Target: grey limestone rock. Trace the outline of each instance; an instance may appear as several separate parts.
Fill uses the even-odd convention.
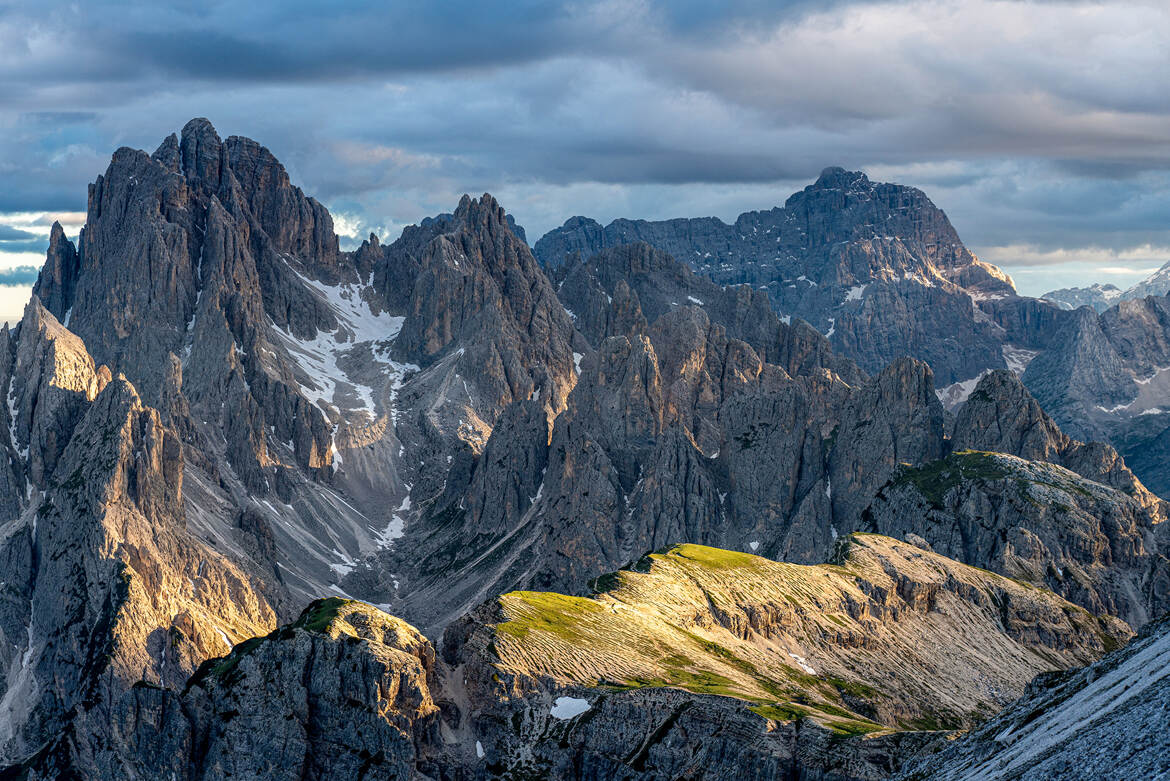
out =
[[[1136,640],[1083,669],[1039,675],[1025,694],[981,727],[935,752],[914,758],[898,777],[907,781],[924,778],[946,781],[977,777],[991,780],[1016,779],[1023,781],[1058,778],[1076,781],[1105,778],[1155,778],[1170,772],[1167,735],[1162,727],[1166,710],[1170,705],[1170,681],[1167,677],[1166,657],[1170,651],[1170,624],[1165,619],[1149,625]]]
[[[766,292],[778,314],[804,319],[827,335],[836,350],[873,374],[903,354],[929,362],[943,385],[973,377],[986,368],[1003,368],[1002,336],[975,302],[1015,295],[1010,279],[966,250],[946,217],[920,190],[899,185],[872,183],[863,173],[828,167],[813,184],[788,199],[783,207],[742,214],[731,226],[715,218],[681,219],[656,222],[617,220],[605,227],[578,216],[541,238],[533,249],[546,267],[555,268],[623,244],[646,242],[722,285],[743,283]]]

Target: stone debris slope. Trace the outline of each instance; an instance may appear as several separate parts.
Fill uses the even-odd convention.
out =
[[[1170,772],[1170,742],[1164,725],[1170,703],[1170,624],[1163,620],[1150,625],[1133,643],[1082,669],[1039,676],[1022,698],[967,736],[933,756],[913,763],[903,778],[948,780],[975,778],[994,780],[1137,778],[1163,778]]]

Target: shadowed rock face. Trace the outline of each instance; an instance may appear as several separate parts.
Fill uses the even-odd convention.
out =
[[[1141,299],[1123,301],[1099,315],[1087,308],[1077,309],[1058,332],[1051,348],[1039,355],[1021,379],[1057,422],[1073,436],[1083,439],[1102,439],[1115,445],[1142,479],[1155,493],[1170,493],[1170,452],[1168,448],[1170,421],[1170,327],[1170,304],[1165,296],[1152,296]]]
[[[628,335],[609,336],[580,361],[581,377],[551,431],[529,411],[494,432],[482,458],[423,514],[423,543],[384,565],[407,582],[407,596],[393,608],[410,617],[442,604],[446,622],[496,592],[510,588],[546,588],[578,593],[586,579],[652,549],[688,540],[802,562],[823,560],[837,536],[859,529],[920,536],[961,561],[1000,571],[1052,589],[1095,611],[1118,613],[1139,625],[1158,613],[1164,600],[1163,503],[1147,491],[1108,445],[1078,443],[1063,434],[1010,371],[986,375],[949,429],[928,367],[907,358],[896,362],[874,378],[854,387],[820,367],[794,377],[765,361],[693,305],[665,308],[650,325],[642,315]],[[904,476],[909,464],[932,473],[946,467],[948,453],[966,450],[998,451],[1021,457],[1010,469],[1047,474],[1048,463],[1069,469],[1073,495],[995,499],[996,516],[983,504],[922,499]],[[981,474],[953,473],[957,497],[989,490]],[[677,275],[664,282],[647,273],[638,283],[654,301]],[[648,249],[636,249],[634,266],[657,261]],[[450,589],[450,572],[477,573]],[[626,305],[616,294],[606,305],[615,314]],[[611,289],[618,291],[627,271],[619,271]],[[577,280],[600,285],[595,274]]]
[[[386,250],[383,264],[395,264],[419,239],[418,233],[434,235],[418,253],[418,266],[411,283],[404,325],[393,350],[404,358],[442,374],[445,382],[456,376],[473,384],[474,396],[466,406],[489,427],[508,403],[542,398],[550,416],[560,412],[575,381],[572,354],[576,336],[568,316],[526,245],[511,231],[505,213],[492,196],[486,194],[480,199],[463,198],[456,212],[417,229]]]
[[[391,540],[414,487],[423,495],[445,480],[450,456],[474,457],[501,411],[515,400],[542,397],[541,415],[559,412],[575,379],[571,342],[576,337],[546,278],[492,197],[465,199],[456,212],[431,225],[406,289],[410,305],[389,310],[387,263],[401,254],[399,244],[340,254],[327,210],[297,189],[271,153],[246,138],[221,139],[206,120],[194,120],[152,154],[122,148],[91,190],[87,225],[76,248],[55,227],[48,258],[23,322],[3,335],[0,366],[9,457],[0,473],[4,558],[15,569],[5,580],[17,591],[0,624],[5,642],[0,690],[7,719],[3,756],[18,756],[40,737],[60,729],[79,701],[106,706],[138,679],[169,687],[183,682],[200,660],[294,612],[308,599],[330,589],[363,556]],[[125,489],[137,500],[167,493],[169,504],[140,511],[159,527],[148,545],[132,522],[83,540],[81,532],[119,502],[113,494],[81,506],[55,500],[63,485],[76,483],[79,459],[105,452],[74,450],[114,373],[164,432],[169,469]],[[71,582],[53,615],[69,616],[89,639],[42,645],[40,633],[57,631],[32,622],[33,606],[56,588],[42,562],[51,528],[59,530]],[[109,679],[104,700],[86,694],[93,672],[65,672],[112,643],[133,662]],[[76,580],[77,558],[97,557],[105,575]],[[135,573],[156,602],[148,611],[134,601]],[[441,333],[444,313],[456,314],[448,338],[435,342],[415,336]],[[119,629],[123,608],[142,622],[141,632]],[[36,517],[49,503],[60,519],[56,526]],[[463,308],[443,309],[464,291]],[[108,480],[96,473],[86,479],[96,488]]]
[[[297,281],[287,258],[294,255],[302,269],[313,278],[337,276],[341,267],[331,219],[323,207],[291,186],[284,171],[267,150],[248,140],[235,137],[222,141],[207,120],[191,120],[179,138],[169,137],[152,156],[138,150],[118,149],[105,173],[91,186],[87,219],[76,253],[62,235],[33,291],[58,320],[66,320],[97,361],[116,368],[153,400],[161,391],[171,353],[185,357],[189,396],[203,420],[215,419],[226,433],[232,466],[251,490],[264,490],[273,481],[265,439],[270,432],[281,441],[293,441],[300,466],[317,469],[328,465],[329,423],[299,395],[287,356],[269,339],[267,319],[300,335],[336,328],[336,318]],[[229,424],[222,410],[229,406],[235,414]]]
[[[1144,488],[1113,448],[1099,443],[1082,444],[1063,434],[1011,372],[992,372],[982,379],[956,418],[947,458],[931,463],[900,467],[862,513],[862,528],[899,537],[914,534],[940,553],[1048,588],[1093,611],[1118,615],[1138,627],[1170,608],[1170,564],[1165,555],[1167,504]]]
[[[427,752],[439,748],[439,712],[431,697],[438,688],[435,654],[429,642],[410,626],[367,605],[333,598],[313,602],[294,623],[237,645],[228,656],[208,660],[181,689],[138,684],[103,718],[91,712],[75,731],[60,736],[29,762],[34,779],[72,773],[85,777],[127,777],[184,779],[417,778],[426,767]],[[106,740],[95,740],[104,723],[113,722],[117,727]]]
[[[1007,368],[1020,375],[1047,412],[1073,437],[1112,443],[1154,492],[1169,493],[1170,381],[1165,296],[1127,296],[1098,313],[1088,308],[1066,311],[1049,301],[1018,297],[1003,274],[974,258],[963,246],[945,216],[920,191],[896,185],[872,183],[860,173],[828,168],[816,182],[790,198],[783,208],[743,214],[732,226],[713,218],[656,222],[618,220],[605,227],[578,216],[536,242],[535,252],[565,283],[560,292],[589,339],[604,331],[627,332],[639,313],[624,286],[603,284],[605,294],[627,303],[615,310],[612,324],[599,321],[598,294],[582,284],[577,266],[617,267],[609,253],[629,254],[622,246],[644,241],[720,284],[746,283],[766,295],[779,315],[803,318],[826,335],[834,350],[873,374],[897,358],[907,354],[930,364],[948,409],[958,407],[985,371]],[[662,284],[670,302],[683,303],[687,284]],[[640,267],[625,276],[627,287],[647,272]],[[721,320],[736,336],[762,348]]]
[[[863,174],[830,167],[813,184],[789,198],[784,207],[742,214],[732,226],[713,218],[656,222],[617,220],[604,228],[592,220],[576,217],[536,242],[535,253],[547,267],[555,268],[623,244],[646,242],[722,285],[744,283],[766,292],[778,314],[802,318],[827,335],[835,350],[873,374],[893,360],[907,354],[930,363],[943,386],[977,376],[983,369],[1004,367],[1003,336],[975,302],[1015,294],[1010,281],[1001,271],[976,259],[964,247],[946,217],[921,191],[900,185],[871,183]]]
[[[976,450],[1006,453],[1030,460],[1059,464],[1086,478],[1124,491],[1144,506],[1154,510],[1156,518],[1165,517],[1164,503],[1146,489],[1112,447],[1099,442],[1081,443],[1064,434],[1017,377],[1008,371],[991,372],[983,378],[957,417],[952,434],[951,450]]]
[[[1061,467],[998,454],[964,451],[932,464],[901,469],[864,512],[864,527],[897,536],[915,535],[936,551],[1048,588],[1091,610],[1119,616],[1138,626],[1170,608],[1170,561],[1165,557],[1159,518],[1126,493],[1086,479]]]
[[[778,365],[793,376],[807,374],[818,368],[826,368],[853,385],[864,381],[866,375],[851,362],[834,354],[827,340],[803,321],[782,322],[769,305],[767,294],[748,285],[722,287],[695,273],[671,256],[642,242],[606,249],[587,259],[579,255],[554,271],[558,297],[573,316],[575,325],[594,347],[609,336],[630,336],[643,332],[667,313],[685,306],[700,306],[712,322],[722,326],[729,337],[748,343],[765,362]]]
[[[580,362],[581,376],[551,431],[531,411],[505,418],[463,483],[451,483],[420,525],[427,541],[412,551],[413,561],[400,559],[386,566],[399,573],[413,566],[419,574],[403,607],[410,614],[412,598],[433,606],[453,600],[451,617],[498,591],[524,583],[575,590],[590,578],[639,555],[640,551],[686,539],[742,546],[783,537],[793,503],[791,498],[772,515],[777,524],[757,538],[756,528],[764,519],[737,520],[732,500],[737,465],[721,456],[732,448],[723,415],[732,423],[747,414],[730,406],[739,397],[780,392],[792,404],[809,394],[843,397],[850,387],[826,372],[794,381],[777,367],[762,363],[751,346],[730,338],[698,308],[686,307],[660,317],[646,335],[610,337]],[[446,573],[466,567],[480,574],[453,589],[443,585]],[[812,412],[804,405],[796,413],[805,427]],[[755,462],[767,458],[761,448]],[[821,530],[827,547],[829,530]]]
[[[276,618],[260,581],[190,536],[183,523],[183,459],[179,440],[151,408],[143,406],[133,386],[121,377],[111,381],[86,407],[57,463],[42,499],[6,526],[1,555],[11,564],[5,578],[14,595],[5,604],[2,632],[15,648],[3,682],[3,744],[9,755],[21,756],[59,734],[84,713],[113,706],[140,679],[156,686],[181,686],[204,658],[273,625]]]

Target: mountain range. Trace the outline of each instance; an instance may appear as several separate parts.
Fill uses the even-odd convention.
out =
[[[832,167],[780,208],[719,220],[567,222],[532,245],[493,196],[464,197],[451,212],[342,252],[328,210],[296,186],[268,149],[194,119],[150,154],[123,147],[89,189],[86,224],[75,244],[55,224],[45,264],[20,324],[0,331],[6,458],[1,474],[0,778],[65,778],[816,778],[963,777],[973,762],[1017,763],[1052,748],[987,736],[991,724],[1023,731],[1033,709],[1073,736],[1062,698],[1100,699],[1099,677],[1130,682],[1158,649],[1170,598],[1168,511],[1170,309],[1164,296],[1127,299],[1100,313],[1018,296],[1009,277],[966,251],[946,217],[921,191]],[[1132,708],[1101,712],[1091,729],[1133,748],[1130,767],[1153,767],[1160,748],[1120,718],[1153,718],[1160,690],[1151,681]]]
[[[1042,298],[1055,304],[1063,309],[1074,309],[1087,305],[1099,312],[1104,311],[1118,301],[1140,299],[1149,296],[1164,296],[1170,292],[1170,263],[1166,263],[1140,282],[1123,291],[1112,284],[1096,284],[1082,288],[1065,288],[1045,293]]]

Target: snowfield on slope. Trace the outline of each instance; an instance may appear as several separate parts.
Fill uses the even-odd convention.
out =
[[[389,388],[391,404],[407,373],[418,371],[419,367],[394,361],[388,357],[390,345],[400,332],[406,318],[385,313],[375,315],[361,296],[365,288],[361,285],[345,284],[330,286],[294,272],[306,287],[315,292],[330,308],[340,325],[333,332],[319,331],[313,339],[301,339],[279,326],[273,325],[273,331],[298,366],[302,394],[316,406],[331,405],[348,418],[354,413],[365,415],[369,423],[377,418],[376,394],[381,389],[353,376],[341,367],[341,360],[353,353],[367,348],[385,381],[381,388]]]

